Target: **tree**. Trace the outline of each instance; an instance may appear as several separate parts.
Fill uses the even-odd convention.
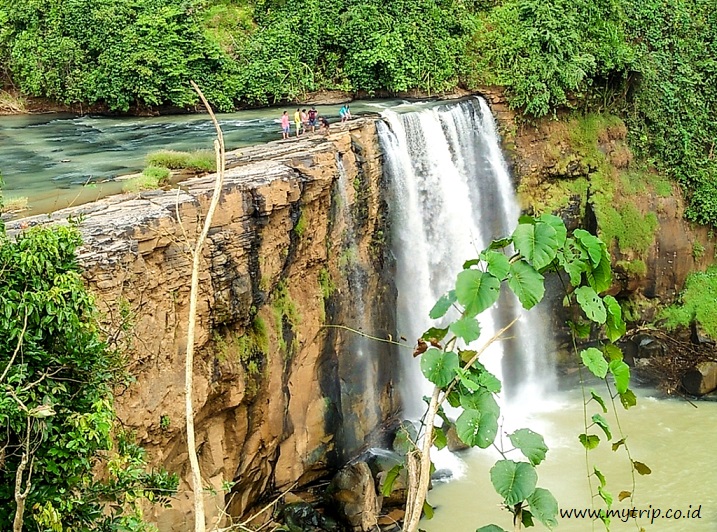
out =
[[[11,239],[0,226],[0,425],[5,428],[0,435],[0,530],[147,530],[148,526],[142,521],[139,503],[144,500],[167,505],[178,484],[178,478],[165,472],[145,472],[144,451],[118,425],[113,406],[113,386],[125,378],[121,356],[102,340],[92,297],[84,286],[75,252],[82,241],[75,222],[67,226],[33,227]]]

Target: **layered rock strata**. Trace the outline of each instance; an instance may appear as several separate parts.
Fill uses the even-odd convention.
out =
[[[202,259],[193,391],[200,463],[206,485],[217,491],[205,498],[210,519],[245,515],[259,499],[296,484],[303,485],[334,470],[368,446],[379,444],[400,406],[393,389],[398,355],[388,342],[356,342],[357,335],[341,325],[384,339],[395,329],[395,291],[391,279],[392,263],[384,245],[387,228],[386,206],[382,201],[382,171],[374,121],[361,119],[332,129],[328,136],[312,135],[297,140],[281,141],[228,154],[229,170]],[[38,224],[80,215],[85,244],[80,257],[110,336],[126,350],[129,369],[137,380],[117,394],[116,407],[123,425],[135,431],[153,464],[179,473],[183,481],[173,507],[153,516],[161,531],[187,530],[191,507],[183,405],[184,362],[192,258],[188,247],[195,242],[211,197],[214,175],[188,180],[177,189],[111,197],[89,205],[23,221]],[[224,481],[234,484],[228,493],[222,489]]]

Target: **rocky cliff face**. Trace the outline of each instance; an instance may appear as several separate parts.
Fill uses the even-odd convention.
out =
[[[243,516],[260,497],[294,484],[306,484],[342,464],[366,446],[378,444],[400,406],[393,392],[397,353],[387,344],[357,342],[355,333],[328,325],[348,326],[385,339],[394,328],[395,291],[391,279],[392,262],[385,249],[386,205],[382,203],[380,155],[373,120],[358,120],[333,129],[329,135],[273,143],[229,155],[226,182],[202,260],[194,389],[198,450],[205,483],[218,491],[206,500],[211,519],[220,519],[222,512]],[[194,243],[209,202],[214,176],[191,179],[178,190],[118,196],[72,210],[55,213],[53,219],[82,214],[85,243],[81,259],[111,335],[127,349],[129,367],[137,381],[119,394],[116,403],[121,422],[135,431],[153,463],[188,478],[183,406],[184,359],[191,263],[187,242]],[[153,516],[162,531],[186,530],[191,504],[188,484],[183,481],[174,507]],[[223,481],[235,483],[229,493],[221,490]]]
[[[562,116],[557,119],[547,118],[531,123],[521,123],[507,106],[501,90],[487,90],[487,96],[501,126],[505,150],[511,161],[522,206],[526,211],[538,214],[549,211],[559,213],[571,229],[579,226],[598,233],[611,247],[616,281],[611,292],[624,296],[670,303],[675,299],[690,272],[704,269],[714,261],[715,245],[708,228],[687,222],[684,218],[684,201],[681,191],[671,182],[648,167],[635,162],[627,142],[627,129],[620,119],[606,115],[590,115],[586,117]],[[653,319],[651,305],[641,305],[635,317]]]

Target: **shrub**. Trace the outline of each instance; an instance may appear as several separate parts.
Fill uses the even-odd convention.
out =
[[[151,153],[146,158],[147,164],[154,167],[162,167],[170,169],[185,169],[203,172],[210,172],[216,170],[216,163],[214,151],[208,150],[199,150],[191,152],[185,152],[170,150],[163,150]]]

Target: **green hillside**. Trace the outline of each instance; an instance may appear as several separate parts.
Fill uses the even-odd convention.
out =
[[[239,105],[263,105],[302,98],[309,92],[325,90],[400,92],[415,88],[427,93],[492,84],[505,86],[511,105],[522,110],[527,118],[547,115],[562,107],[620,114],[630,126],[631,143],[644,160],[671,175],[683,185],[691,204],[686,217],[702,223],[717,224],[717,164],[715,160],[717,101],[717,13],[710,0],[343,0],[237,0],[0,0],[0,73],[6,85],[19,88],[24,94],[48,98],[61,103],[102,103],[116,111],[165,105],[187,107],[197,102],[188,82],[196,79],[217,109],[228,111]]]

